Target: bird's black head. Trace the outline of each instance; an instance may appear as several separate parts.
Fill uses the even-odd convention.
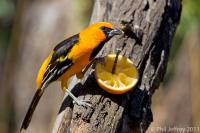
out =
[[[104,33],[105,34],[107,39],[109,39],[116,35],[120,35],[123,34],[123,31],[119,30],[120,29],[115,29],[104,26],[100,27],[100,28]]]

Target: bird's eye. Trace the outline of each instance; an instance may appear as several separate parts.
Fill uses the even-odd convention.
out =
[[[109,34],[113,29],[112,28],[108,28],[108,27],[103,26],[101,27],[100,28],[108,38]]]
[[[101,30],[105,32],[108,32],[112,30],[113,29],[103,26],[99,28],[101,29]]]

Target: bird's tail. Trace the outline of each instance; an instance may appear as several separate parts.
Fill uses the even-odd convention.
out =
[[[44,91],[43,89],[37,89],[37,91],[36,91],[31,103],[25,117],[21,126],[20,132],[22,129],[27,129],[27,127],[28,127],[30,122],[35,109]]]

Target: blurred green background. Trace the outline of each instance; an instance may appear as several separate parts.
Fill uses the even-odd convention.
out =
[[[58,0],[0,0],[0,69],[1,73],[0,80],[0,133],[13,133],[18,130],[25,113],[31,97],[34,92],[34,82],[39,66],[38,66],[57,42],[65,38],[78,32],[89,24],[93,4],[93,0]],[[183,6],[181,20],[174,39],[172,47],[166,75],[164,81],[156,92],[153,98],[153,105],[154,121],[148,130],[148,132],[154,132],[155,127],[175,126],[179,127],[196,126],[200,127],[200,96],[200,37],[200,0],[183,0]],[[60,90],[50,89],[41,101],[33,118],[30,129],[27,131],[41,133],[50,132],[61,102],[63,95]],[[60,88],[55,84],[50,86],[50,88]]]

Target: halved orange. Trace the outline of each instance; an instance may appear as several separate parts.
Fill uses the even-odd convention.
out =
[[[138,81],[139,78],[137,69],[131,60],[126,57],[119,55],[114,74],[112,72],[113,65],[116,57],[116,54],[110,54],[104,57],[105,61],[105,64],[99,63],[96,64],[95,69],[95,75],[97,82],[101,88],[102,88],[106,91],[112,94],[122,94],[129,91],[130,90],[135,86]]]

